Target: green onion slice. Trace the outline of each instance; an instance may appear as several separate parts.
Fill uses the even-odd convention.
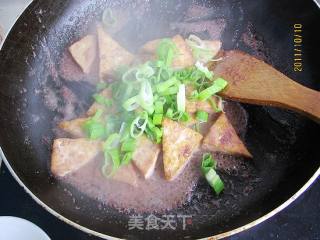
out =
[[[148,122],[148,114],[145,110],[141,115],[136,118],[135,118],[131,124],[130,130],[130,134],[132,138],[137,138],[142,135],[146,128],[146,126]]]
[[[224,188],[224,183],[216,172],[215,169],[217,164],[215,160],[212,158],[211,154],[207,153],[203,155],[203,156],[201,164],[201,170],[206,179],[217,195],[219,195]]]
[[[140,106],[144,109],[149,113],[152,114],[154,110],[153,104],[154,98],[151,85],[149,81],[144,81],[143,83],[142,81],[139,97],[139,102]]]
[[[177,95],[177,110],[180,112],[185,112],[186,103],[185,99],[186,101],[185,92],[185,86],[186,85],[182,84],[180,86],[179,84],[179,89]]]
[[[163,118],[163,114],[161,113],[155,113],[153,116],[153,124],[156,125],[161,125],[162,123]]]
[[[198,98],[200,101],[204,101],[211,97],[213,95],[221,91],[226,87],[228,83],[224,79],[220,78],[218,78],[213,82],[212,86],[207,88],[199,93]]]
[[[126,152],[123,156],[121,160],[121,165],[125,165],[129,164],[132,159],[133,153],[131,152]]]
[[[207,122],[209,117],[209,114],[207,112],[203,111],[197,111],[196,115],[196,119],[201,122]]]
[[[126,100],[123,104],[124,105],[122,105],[125,110],[130,112],[131,111],[132,111],[138,108],[139,106],[139,95],[132,97]]]
[[[136,146],[136,140],[131,138],[128,139],[122,143],[121,147],[121,151],[124,152],[133,152],[135,150]]]
[[[203,73],[206,77],[207,78],[211,80],[213,77],[213,72],[208,69],[208,68],[198,61],[197,61],[195,65],[199,71]]]
[[[100,94],[94,94],[93,97],[97,103],[102,104],[100,105],[104,105],[108,107],[112,106],[112,100],[110,99],[105,98],[105,97]]]

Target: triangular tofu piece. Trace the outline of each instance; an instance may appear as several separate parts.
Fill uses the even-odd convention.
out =
[[[198,147],[202,139],[202,135],[195,131],[174,121],[167,119],[163,120],[163,154],[164,172],[166,180],[172,180],[179,175],[189,160],[193,153]]]
[[[160,145],[153,142],[145,136],[143,134],[137,141],[137,145],[132,157],[132,160],[134,164],[139,170],[146,179],[150,177],[153,174],[160,150]]]
[[[111,179],[116,181],[124,183],[137,187],[138,179],[138,175],[132,163],[129,163],[131,164],[121,166],[120,168],[115,171],[115,172],[111,177]]]
[[[58,127],[75,138],[82,138],[86,136],[85,132],[83,129],[83,124],[89,119],[87,118],[79,118],[68,121],[63,121],[59,123]]]
[[[86,111],[87,116],[92,116],[99,110],[103,110],[107,107],[96,102],[94,102],[90,107],[87,112]],[[112,99],[112,94],[111,89],[107,88],[108,89],[105,89],[99,93],[99,94],[107,99]]]
[[[208,47],[211,51],[211,53],[212,55],[214,59],[217,54],[218,54],[221,49],[222,45],[221,41],[217,40],[213,40],[211,41],[208,40],[204,41],[204,42],[207,48]]]
[[[83,72],[87,74],[90,73],[97,54],[97,43],[96,39],[94,35],[88,35],[73,44],[69,47],[69,50],[72,56],[75,61],[81,68]]]
[[[53,145],[51,160],[51,170],[54,175],[61,177],[76,171],[88,163],[95,159],[102,150],[102,143],[99,141],[93,141],[86,139],[82,138],[78,139],[72,139],[63,138],[59,139],[55,139]]]
[[[117,68],[124,65],[130,65],[134,58],[133,55],[121,46],[107,34],[101,25],[100,24],[97,26],[98,40],[99,51],[100,65],[99,71],[100,79],[103,80],[107,75],[112,75]]]
[[[154,39],[156,40],[152,40],[147,42],[141,47],[139,51],[142,53],[147,54],[155,55],[160,42],[161,42],[162,39]]]
[[[235,130],[229,121],[224,113],[222,113],[210,129],[208,135],[204,139],[203,144],[204,148],[214,152],[221,152],[233,155],[242,155],[248,157],[252,157],[252,156],[244,144],[238,136]]]
[[[184,68],[189,67],[194,65],[194,59],[191,50],[181,35],[177,35],[172,38],[172,41],[175,43],[178,50],[177,56],[174,58],[172,66],[175,68]]]

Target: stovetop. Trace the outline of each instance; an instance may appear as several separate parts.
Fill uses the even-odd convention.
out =
[[[293,239],[306,240],[320,240],[320,181],[316,181],[307,191],[292,204],[280,213],[268,220],[251,229],[236,235],[229,238],[229,240],[267,240],[271,239],[289,240]],[[31,198],[13,178],[8,171],[6,167],[2,164],[0,172],[0,216],[15,216],[24,218],[31,221],[40,227],[50,236],[52,240],[58,239],[60,240],[64,239],[91,240],[97,240],[98,238],[91,236],[76,229],[59,220],[45,210],[37,204]],[[11,25],[18,15],[31,0],[12,0],[8,1],[0,0],[0,42],[2,36],[9,30]]]

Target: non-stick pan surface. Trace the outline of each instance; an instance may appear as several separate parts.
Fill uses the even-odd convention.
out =
[[[211,9],[208,20],[224,19],[227,27],[222,36],[224,50],[238,48],[258,56],[265,55],[265,60],[284,73],[306,86],[320,90],[320,73],[318,65],[320,35],[316,34],[320,18],[319,11],[313,1],[267,1],[263,0],[247,1],[159,1],[102,1],[98,0],[72,1],[39,0],[33,2],[18,20],[4,43],[0,56],[1,87],[0,92],[0,143],[6,159],[6,163],[12,172],[34,197],[50,211],[64,220],[96,235],[135,239],[181,239],[185,237],[192,239],[216,235],[242,226],[270,212],[287,200],[301,188],[315,173],[319,167],[320,152],[319,147],[320,126],[306,118],[288,111],[266,107],[244,105],[249,115],[248,130],[246,137],[247,144],[255,159],[243,165],[243,171],[236,172],[222,175],[226,181],[226,190],[220,197],[214,196],[204,181],[200,181],[191,202],[165,214],[170,215],[192,215],[192,222],[184,231],[181,224],[176,230],[153,230],[145,231],[128,229],[129,215],[135,213],[121,213],[81,194],[77,190],[58,181],[50,175],[49,164],[53,132],[59,113],[56,108],[47,108],[48,92],[59,95],[62,88],[67,87],[76,94],[82,103],[89,100],[93,87],[88,84],[67,82],[60,75],[57,66],[66,47],[86,32],[107,6],[115,8],[130,9],[130,22],[114,37],[125,46],[133,50],[146,41],[154,38],[173,35],[177,32],[170,23],[183,21],[186,11],[191,4],[203,5]],[[303,27],[303,72],[293,72],[293,27],[294,23],[301,23]],[[255,43],[248,46],[245,42],[248,31]],[[196,18],[190,22],[203,20]],[[65,104],[62,100],[56,104]],[[206,37],[207,31],[201,34]]]

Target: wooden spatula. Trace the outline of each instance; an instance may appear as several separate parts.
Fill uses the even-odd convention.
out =
[[[228,99],[249,103],[261,105],[267,105],[281,107],[293,110],[304,114],[320,123],[320,92],[302,86],[262,61],[240,51],[235,50],[231,51],[227,51],[222,61],[215,65],[214,70],[215,75],[221,76],[229,83],[227,87],[220,95]]]

